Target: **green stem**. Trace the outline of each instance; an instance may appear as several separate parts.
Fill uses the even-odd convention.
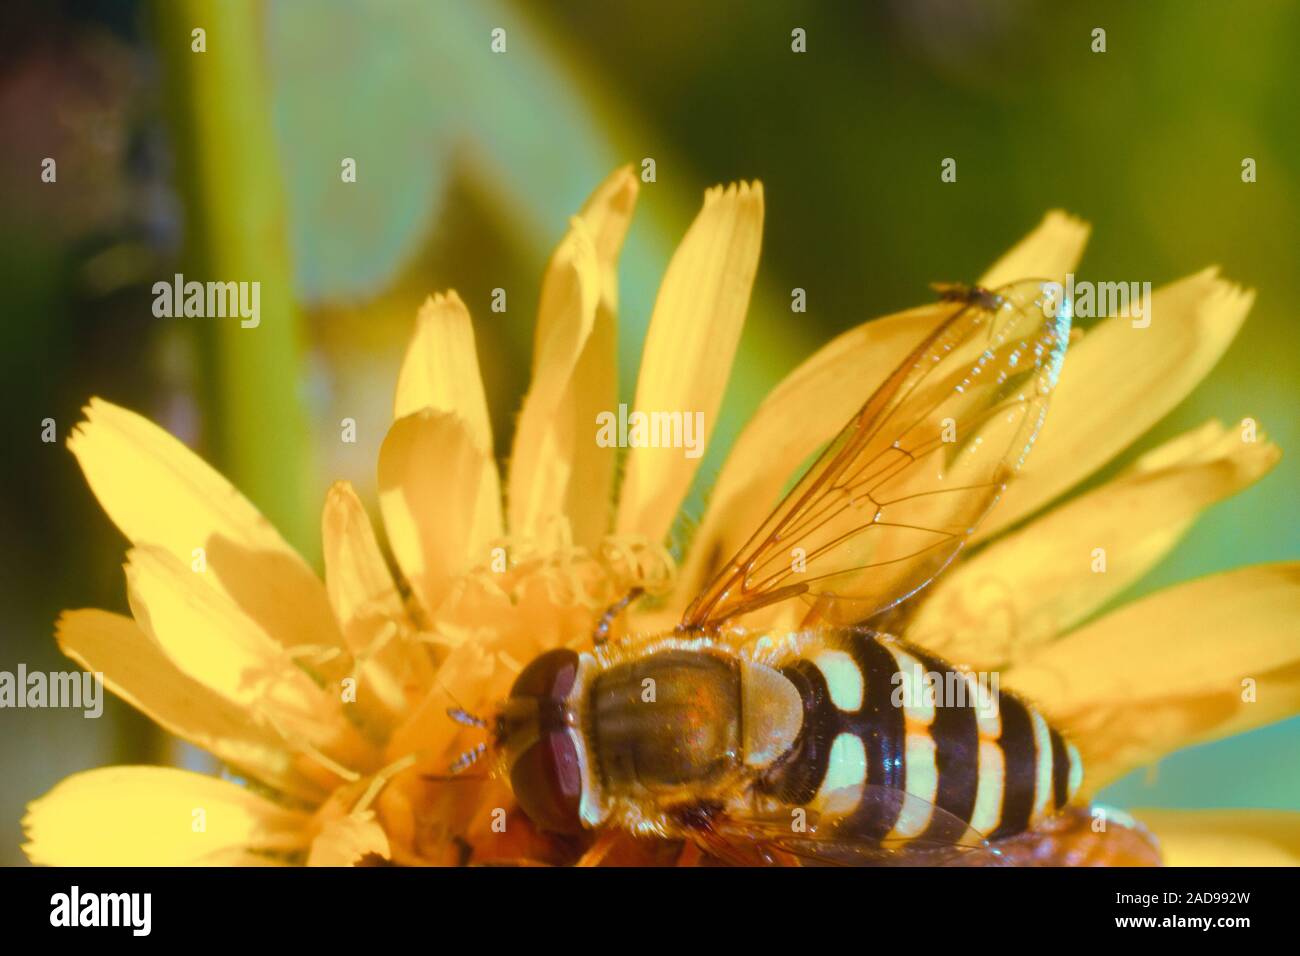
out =
[[[156,39],[163,62],[177,157],[177,166],[187,217],[186,281],[260,282],[260,321],[256,327],[243,328],[238,317],[201,319],[216,456],[224,472],[309,560],[319,553],[316,511],[311,502],[310,440],[301,389],[301,323],[295,301],[293,265],[289,250],[285,197],[272,118],[262,5],[254,0],[159,0],[154,4]],[[192,30],[205,29],[206,52],[193,52]]]

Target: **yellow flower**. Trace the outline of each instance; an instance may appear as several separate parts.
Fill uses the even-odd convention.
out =
[[[345,482],[330,489],[322,520],[324,582],[235,489],[173,438],[136,414],[95,399],[69,443],[99,501],[132,544],[125,563],[131,618],[94,609],[65,612],[56,633],[63,650],[167,730],[213,753],[239,782],[164,767],[111,767],[74,774],[31,805],[25,824],[29,858],[46,864],[349,863],[380,857],[407,864],[463,861],[510,797],[494,779],[431,780],[472,740],[444,714],[450,704],[475,710],[504,695],[522,665],[543,649],[586,642],[602,609],[637,585],[654,596],[627,616],[630,631],[671,626],[691,597],[773,506],[788,476],[830,437],[950,306],[929,305],[861,325],[831,342],[781,382],[741,435],[714,484],[708,510],[679,571],[664,544],[700,459],[632,447],[615,497],[616,450],[592,440],[597,413],[615,408],[616,263],[638,193],[636,176],[622,168],[601,185],[571,222],[543,277],[530,388],[517,424],[503,498],[469,313],[454,292],[425,303],[397,382],[394,419],[378,458],[379,512],[405,587],[392,576],[362,503]],[[1072,346],[1046,426],[1026,469],[980,533],[981,545],[927,590],[923,604],[895,617],[908,636],[961,664],[998,669],[1061,726],[1083,751],[1088,792],[1179,747],[1244,731],[1300,711],[1300,648],[1287,632],[1300,607],[1300,567],[1251,567],[1179,586],[1092,621],[1099,608],[1168,553],[1202,509],[1256,481],[1278,458],[1276,446],[1212,422],[1145,455],[1110,483],[1061,504],[1056,499],[1133,442],[1195,387],[1233,339],[1253,298],[1206,271],[1156,291],[1150,328],[1108,318]],[[711,429],[722,399],[757,268],[764,213],[760,185],[712,189],[667,268],[652,314],[636,391],[636,408],[700,410]],[[1150,812],[1138,814],[1167,844],[1168,862],[1300,859],[1300,815]],[[1063,277],[1080,259],[1088,227],[1055,212],[979,280],[989,286],[1028,276]],[[1087,556],[1098,546],[1110,556],[1106,575],[1091,573]]]

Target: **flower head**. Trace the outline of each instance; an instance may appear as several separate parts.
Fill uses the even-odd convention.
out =
[[[69,444],[98,500],[131,543],[125,570],[131,617],[91,609],[64,613],[56,635],[63,650],[167,730],[213,753],[234,780],[157,767],[111,767],[73,775],[33,804],[25,821],[30,859],[45,863],[437,863],[552,852],[524,826],[499,839],[494,824],[514,803],[494,777],[441,778],[471,738],[445,711],[482,708],[503,697],[521,668],[543,650],[587,643],[603,609],[634,588],[649,594],[622,622],[631,631],[666,629],[775,503],[784,485],[943,315],[942,303],[868,322],[835,339],[793,372],[756,411],[714,483],[708,510],[682,562],[664,546],[700,459],[645,445],[626,452],[594,440],[596,417],[617,407],[614,355],[618,256],[636,202],[637,178],[624,168],[604,182],[572,220],[543,277],[531,376],[502,482],[467,308],[453,291],[425,302],[397,382],[393,421],[378,458],[379,513],[399,575],[394,577],[363,504],[346,482],[331,488],[322,514],[323,581],[233,487],[173,438],[140,416],[95,398]],[[1186,395],[1218,359],[1242,323],[1253,298],[1206,270],[1156,291],[1149,328],[1106,318],[1071,348],[1044,431],[1027,466],[961,562],[891,618],[907,637],[971,668],[996,668],[1075,739],[1089,768],[1087,792],[1180,746],[1243,731],[1300,711],[1300,651],[1285,630],[1300,606],[1300,569],[1291,564],[1246,568],[1175,588],[1098,618],[1107,602],[1166,555],[1202,510],[1266,474],[1279,453],[1259,432],[1212,422],[1145,455],[1111,481],[1062,503],[1061,496],[1128,446]],[[701,411],[707,439],[720,407],[757,268],[764,213],[760,185],[712,189],[667,268],[651,317],[633,408]],[[1061,279],[1080,259],[1088,227],[1054,212],[979,280],[990,287],[1028,275]],[[787,608],[758,612],[766,626],[793,624]],[[1104,575],[1091,571],[1088,557],[1100,546],[1110,558]],[[1245,701],[1241,681],[1256,681],[1258,697]],[[1168,815],[1145,817],[1160,833]]]

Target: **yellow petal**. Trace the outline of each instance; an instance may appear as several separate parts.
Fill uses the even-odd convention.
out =
[[[1242,809],[1204,810],[1136,809],[1130,813],[1147,826],[1159,841],[1164,864],[1168,866],[1300,866],[1300,813],[1286,810]]]
[[[975,538],[986,538],[1042,507],[1114,457],[1170,411],[1203,379],[1232,341],[1251,307],[1253,295],[1217,277],[1217,270],[1209,269],[1157,290],[1151,298],[1149,328],[1134,328],[1130,318],[1107,318],[1070,347],[1044,426],[1024,467]]]
[[[400,419],[425,409],[454,414],[459,417],[480,457],[479,495],[476,508],[481,520],[498,529],[502,521],[499,471],[496,463],[488,409],[477,358],[472,323],[467,309],[454,290],[443,296],[435,296],[426,301],[417,318],[417,330],[408,348],[399,375],[394,404],[394,419]]]
[[[126,568],[129,600],[136,622],[161,648],[178,669],[236,707],[244,709],[252,720],[261,720],[293,742],[333,753],[333,758],[360,769],[368,764],[364,747],[341,711],[341,701],[318,687],[293,658],[226,597],[203,583],[202,577],[164,550],[148,546],[131,549]]]
[[[422,761],[434,760],[431,769],[444,774],[451,758],[448,751],[456,740],[469,740],[466,731],[447,717],[446,709],[450,706],[463,706],[473,711],[493,702],[486,699],[486,688],[500,668],[495,654],[484,649],[480,642],[469,641],[452,649],[439,669],[437,684],[422,703],[394,733],[386,752],[387,760],[394,761],[415,752]]]
[[[426,300],[418,313],[415,333],[407,349],[398,377],[394,403],[394,419],[401,418],[425,408],[458,413],[465,423],[478,447],[490,453],[493,445],[488,408],[478,362],[472,322],[466,307],[454,290],[442,295],[436,295]]]
[[[638,181],[630,167],[623,167],[604,181],[587,201],[550,262],[543,283],[535,336],[533,378],[516,431],[510,476],[510,528],[515,535],[536,536],[555,515],[567,515],[575,542],[592,548],[608,530],[616,450],[594,442],[596,415],[615,406],[617,397],[616,313],[617,309],[617,262],[636,200]]]
[[[322,584],[311,569],[257,510],[225,479],[176,439],[139,415],[97,398],[84,410],[87,417],[71,434],[67,444],[78,460],[90,486],[109,517],[133,543],[159,546],[188,566],[196,560],[196,549],[202,548],[207,570],[202,580],[238,605],[281,645],[338,644],[340,639]]]
[[[169,731],[210,752],[238,772],[251,775],[267,785],[306,800],[319,800],[325,791],[303,771],[290,747],[276,733],[251,721],[248,712],[182,673],[132,619],[105,611],[90,609],[64,612],[58,621],[56,637],[62,651],[92,673],[102,673],[105,686]]]
[[[787,376],[762,403],[735,443],[710,493],[710,504],[683,566],[673,606],[683,608],[746,541],[778,501],[781,491],[809,464],[813,456],[856,413],[896,366],[954,309],[950,303],[938,302],[867,322],[835,338]],[[1088,235],[1088,225],[1061,212],[1052,212],[980,278],[981,284],[996,285],[1027,277],[1061,278],[1075,267]]]
[[[573,473],[575,448],[585,442],[594,443],[595,425],[574,420],[578,408],[573,379],[580,357],[591,336],[600,296],[601,280],[593,241],[588,228],[580,218],[573,218],[570,230],[553,255],[543,283],[534,347],[533,380],[520,415],[510,467],[509,521],[512,534],[532,538],[563,513]]]
[[[463,421],[454,413],[424,409],[395,421],[384,440],[379,457],[380,507],[395,558],[427,612],[434,613],[455,577],[469,568],[490,562],[489,544],[501,536],[499,496],[496,488],[485,482],[484,456]]]
[[[1246,731],[1300,713],[1300,643],[1295,640],[1295,623],[1300,617],[1300,562],[1259,565],[1219,574],[1167,589],[1106,616],[1037,651],[1004,675],[1003,686],[1027,695],[1076,743],[1083,757],[1085,794],[1095,792],[1131,769],[1146,765],[1177,749]]]
[[[326,823],[317,837],[312,843],[307,866],[352,866],[365,857],[373,854],[387,859],[390,853],[388,839],[371,810],[362,814],[350,815]]]
[[[331,604],[349,645],[354,651],[361,649],[349,639],[349,625],[360,618],[371,615],[384,615],[395,620],[405,618],[403,603],[363,506],[349,482],[339,480],[328,491],[322,518],[322,538],[326,569],[326,586]]]
[[[61,866],[114,866],[254,865],[276,861],[264,854],[300,851],[307,846],[307,815],[285,809],[229,781],[171,768],[132,766],[90,770],[70,776],[29,806],[23,824],[27,842],[22,849],[34,864]]]
[[[327,591],[347,644],[356,662],[359,682],[355,703],[362,713],[361,724],[387,726],[389,718],[404,711],[410,698],[420,698],[432,680],[432,668],[425,648],[412,642],[413,629],[363,505],[348,482],[340,481],[330,488],[321,520]]]
[[[1243,442],[1241,429],[1228,430],[1213,422],[1158,448],[1113,481],[1052,510],[1015,533],[1002,537],[940,577],[907,629],[908,638],[953,661],[979,669],[1000,669],[1085,619],[1155,566],[1180,540],[1202,510],[1252,484],[1270,470],[1280,458],[1280,450],[1259,434],[1254,442]]]
[[[1140,455],[1125,473],[1152,472],[1198,459],[1223,441],[1225,432],[1221,423],[1213,418],[1197,428],[1176,437]]]
[[[640,181],[629,166],[613,173],[588,199],[578,215],[590,227],[600,272],[601,293],[592,330],[575,369],[571,386],[573,421],[591,430],[598,413],[616,406],[618,383],[617,331],[618,282],[618,260],[635,205]],[[593,549],[608,532],[613,514],[613,489],[618,450],[580,439],[574,446],[572,474],[584,476],[581,482],[570,482],[565,504],[575,542]]]
[[[1074,269],[1081,258],[1090,233],[1090,225],[1062,211],[1054,210],[1048,212],[1037,227],[996,262],[978,281],[980,285],[993,288],[1026,278],[1039,278],[1062,282],[1066,274]]]
[[[761,183],[708,190],[703,207],[669,263],[653,311],[645,345],[634,407],[638,412],[703,416],[702,449],[713,429],[743,324],[758,263],[764,213]],[[629,449],[616,526],[620,534],[638,534],[659,543],[667,534],[701,459],[687,456],[683,448],[645,447]]]

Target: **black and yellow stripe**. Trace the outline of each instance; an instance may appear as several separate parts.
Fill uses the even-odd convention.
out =
[[[1003,756],[1002,805],[998,827],[988,835],[994,839],[1024,831],[1029,827],[1033,810],[1039,757],[1036,751],[1032,717],[1028,707],[1013,695],[1003,693],[999,699],[999,712],[1003,728],[997,742]]]
[[[809,806],[844,818],[842,825],[862,839],[939,842],[965,824],[994,839],[1020,833],[1065,805],[1077,790],[1083,773],[1076,750],[1031,707],[1010,693],[999,694],[997,714],[978,711],[974,686],[962,701],[941,700],[939,706],[893,706],[898,683],[924,671],[942,675],[944,689],[969,678],[930,654],[867,631],[853,630],[828,635],[824,646],[805,648],[802,657],[781,670],[800,692],[804,707],[803,726],[794,747],[762,779],[759,790],[793,806]],[[855,684],[846,690],[845,654],[858,672],[847,675]],[[825,664],[827,649],[841,650],[832,669]],[[833,786],[849,799],[831,799],[826,790]],[[835,700],[856,702],[852,711],[837,706]],[[882,788],[898,795],[897,799],[881,799]]]
[[[964,823],[972,823],[979,781],[979,734],[974,701],[968,693],[964,707],[937,707],[931,732],[936,744],[938,776],[938,790],[934,805]],[[912,650],[915,656],[928,671],[945,674],[951,670],[946,664],[920,651]],[[944,821],[937,819],[932,820],[922,839],[941,840],[945,832]]]

